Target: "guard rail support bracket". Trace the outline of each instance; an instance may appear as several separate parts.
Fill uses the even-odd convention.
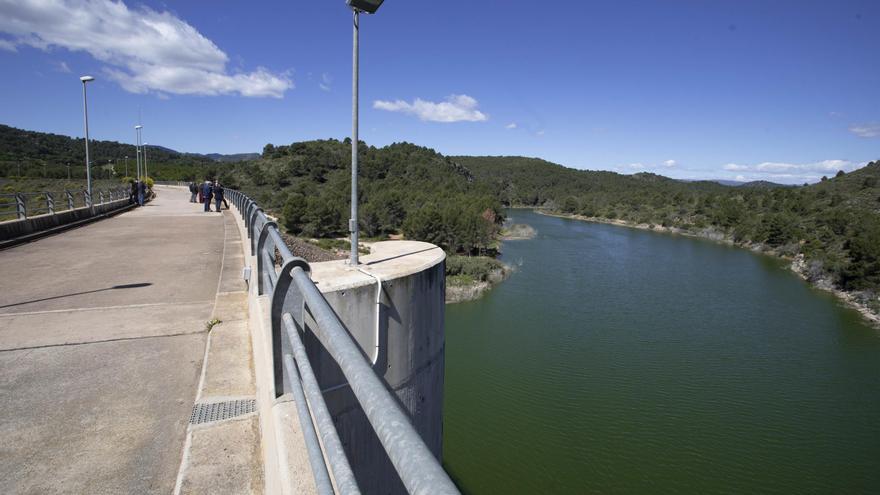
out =
[[[283,355],[290,352],[286,339],[282,339],[283,325],[283,316],[286,312],[299,317],[298,323],[302,324],[302,316],[303,300],[299,290],[290,290],[293,283],[292,271],[295,267],[299,267],[306,273],[310,272],[310,268],[307,262],[301,258],[293,258],[283,263],[280,274],[273,290],[270,309],[270,317],[272,336],[273,362],[273,369],[275,385],[275,398],[291,391],[289,384],[285,383],[283,368]],[[263,275],[258,272],[257,277],[262,279]]]
[[[258,238],[258,234],[259,234],[256,230],[256,223],[259,216],[263,211],[262,208],[257,207],[251,211],[250,216],[251,216],[250,223],[250,241],[252,253],[256,253],[256,245]]]
[[[257,254],[258,274],[261,274],[258,280],[258,295],[262,295],[265,294],[266,286],[265,279],[262,275],[266,274],[269,269],[273,270],[275,269],[274,265],[269,267],[265,266],[266,262],[264,256],[262,255],[269,237],[269,228],[277,228],[277,224],[274,222],[266,222],[261,230],[257,244],[256,252]],[[270,258],[274,259],[274,247],[273,252]]]
[[[17,192],[15,195],[17,215],[18,219],[22,220],[27,218],[25,198],[23,194]]]

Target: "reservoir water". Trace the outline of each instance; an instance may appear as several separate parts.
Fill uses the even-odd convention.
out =
[[[880,333],[828,294],[809,288],[778,260],[710,242],[626,228],[542,216],[526,210],[510,210],[513,221],[532,225],[539,232],[534,240],[505,242],[503,260],[518,267],[518,272],[480,300],[446,307],[446,380],[444,420],[444,465],[466,494],[617,493],[880,493]]]

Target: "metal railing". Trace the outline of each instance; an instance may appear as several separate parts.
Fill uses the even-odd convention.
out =
[[[129,198],[128,188],[121,187],[116,189],[100,190],[93,191],[92,196],[86,190],[76,191],[67,190],[60,192],[25,192],[0,194],[0,221],[11,220],[22,220],[39,215],[54,214],[64,211],[93,206]]]
[[[257,259],[256,277],[259,295],[269,295],[276,398],[288,393],[294,398],[318,492],[324,494],[340,493],[348,495],[361,493],[358,486],[303,344],[301,335],[305,328],[304,319],[307,314],[316,323],[311,330],[338,365],[408,492],[414,494],[459,494],[457,488],[428,448],[404,411],[376,373],[309,275],[310,269],[306,261],[292,255],[281,236],[277,224],[269,219],[257,203],[239,191],[224,189],[225,197],[233,202],[242,216],[250,242],[251,252]]]

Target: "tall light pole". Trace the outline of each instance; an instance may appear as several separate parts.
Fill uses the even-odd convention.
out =
[[[125,177],[129,177],[128,170],[128,163],[127,165],[128,156],[126,156],[124,157],[125,161]]]
[[[137,166],[137,179],[140,180],[142,170],[141,165],[141,147],[140,143],[142,126],[140,125],[135,126],[136,134],[136,144]]]
[[[85,157],[87,177],[87,190],[90,200],[90,204],[87,206],[91,206],[91,202],[92,188],[90,168],[89,151],[88,113],[87,104],[87,93],[86,86],[88,82],[94,81],[94,76],[83,76],[80,77],[83,87],[84,120],[85,136]]]
[[[358,134],[359,94],[359,15],[361,11],[370,14],[375,13],[382,4],[384,0],[346,0],[347,5],[353,10],[353,39],[352,88],[352,133],[351,142],[352,150],[351,217],[349,221],[349,229],[351,237],[351,244],[350,265],[355,266],[359,265],[358,254],[358,239],[359,235],[358,214],[358,191],[357,187],[358,177],[358,146],[359,138]]]
[[[144,142],[142,146],[143,146],[143,150],[144,158],[143,157],[144,170],[145,180],[149,178],[147,166],[147,149],[148,143]]]

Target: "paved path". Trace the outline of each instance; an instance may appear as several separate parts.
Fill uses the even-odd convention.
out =
[[[221,214],[201,212],[201,205],[188,203],[189,191],[160,187],[157,201],[131,212],[0,252],[0,493],[171,493],[174,488],[190,413],[198,387],[206,341],[205,323],[211,316],[220,283],[225,237],[239,234],[225,225]]]

